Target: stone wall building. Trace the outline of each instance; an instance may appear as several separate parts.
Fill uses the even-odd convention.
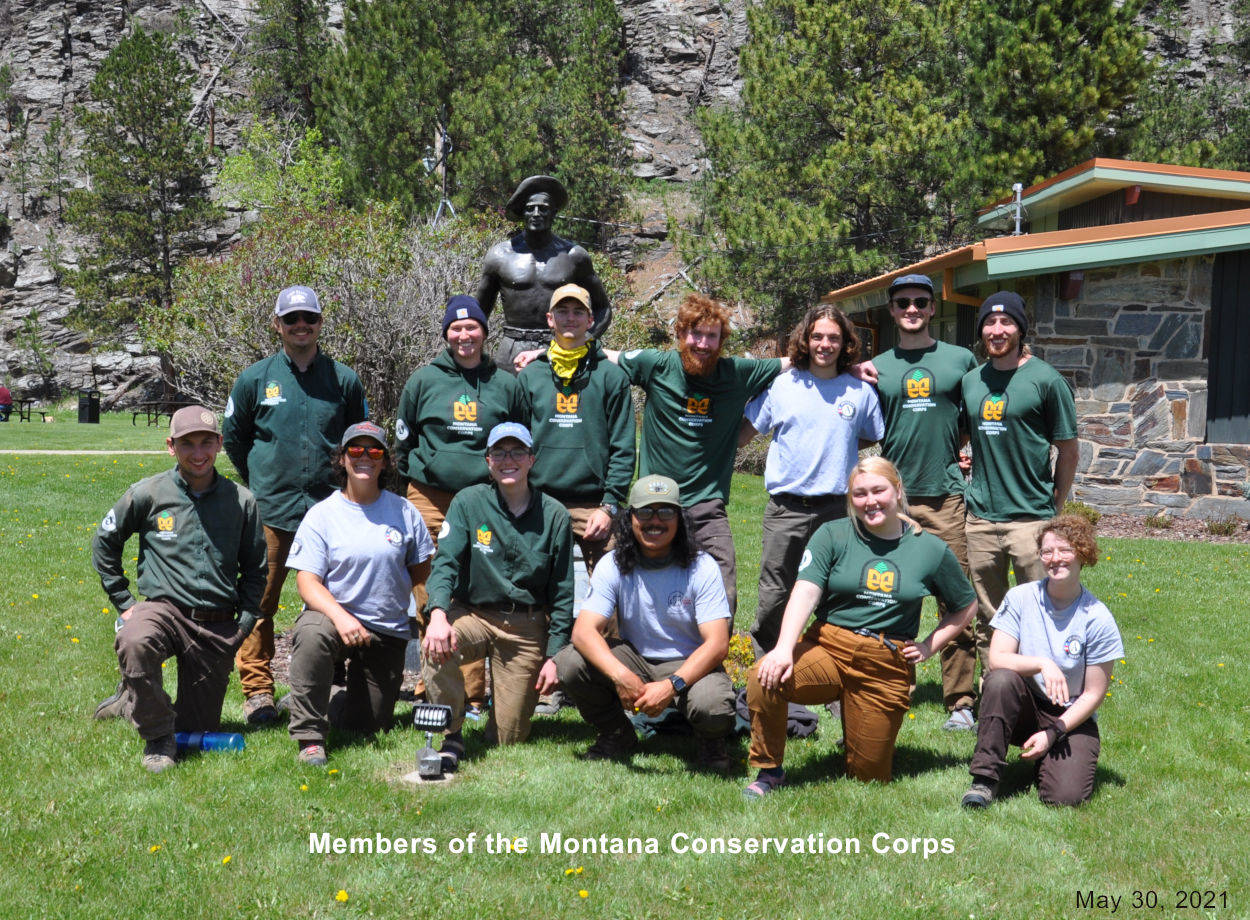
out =
[[[1037,355],[1060,370],[1075,389],[1079,419],[1080,462],[1072,497],[1100,509],[1146,515],[1161,512],[1211,519],[1236,515],[1250,520],[1250,174],[1096,158],[1020,193],[1022,234],[988,238],[826,295],[852,314],[879,350],[893,345],[893,325],[884,307],[889,281],[901,273],[920,272],[933,276],[941,301],[933,329],[938,338],[971,347],[976,309],[987,294],[1007,288],[1023,295],[1030,310],[1029,342]],[[982,226],[1014,226],[1017,202],[1005,200],[983,212]]]

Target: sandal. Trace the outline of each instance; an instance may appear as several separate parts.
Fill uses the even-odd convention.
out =
[[[778,767],[775,772],[760,769],[756,779],[743,790],[744,797],[748,799],[756,799],[761,798],[785,784],[785,772]]]

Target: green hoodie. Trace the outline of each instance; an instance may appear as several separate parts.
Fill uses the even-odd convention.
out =
[[[528,408],[526,419],[533,436],[536,461],[530,475],[530,484],[564,502],[625,503],[635,464],[635,422],[629,381],[623,372],[594,349],[581,359],[568,386],[556,377],[546,354],[532,361],[517,378]]]
[[[395,454],[399,473],[411,480],[453,493],[469,486],[490,481],[485,459],[487,435],[494,426],[505,421],[529,421],[515,377],[501,370],[486,356],[476,368],[466,370],[456,363],[449,349],[444,351],[412,374],[404,386],[397,413]]]

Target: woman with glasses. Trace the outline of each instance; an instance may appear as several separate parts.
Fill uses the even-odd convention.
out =
[[[969,622],[976,608],[975,594],[950,548],[906,516],[906,497],[895,466],[880,456],[860,460],[848,477],[849,518],[823,524],[808,543],[783,617],[777,645],[753,666],[748,678],[748,704],[751,714],[750,764],[760,772],[744,793],[757,798],[784,784],[783,760],[788,701],[814,706],[840,700],[848,774],[860,780],[890,782],[896,737],[909,704],[915,664],[933,656]],[[917,642],[923,598],[929,594],[942,599],[948,612],[930,635]],[[816,620],[803,632],[813,612]]]
[[[720,772],[730,766],[725,741],[734,719],[732,683],[722,667],[728,648],[732,617],[718,566],[710,556],[699,550],[686,514],[682,510],[677,482],[667,477],[654,475],[640,478],[631,490],[629,508],[614,520],[614,547],[595,568],[589,592],[573,627],[572,642],[557,658],[560,683],[599,737],[583,756],[589,760],[626,758],[637,744],[634,729],[624,710],[656,716],[672,705],[689,721],[698,740],[697,765]],[[606,634],[614,610],[618,614],[620,638],[609,638]]]
[[[1099,553],[1093,525],[1083,517],[1065,514],[1045,523],[1037,539],[1045,578],[1010,589],[989,625],[993,630],[988,656],[990,670],[983,683],[977,743],[970,767],[972,785],[961,801],[965,808],[984,808],[992,802],[1005,766],[1009,744],[1020,745],[1022,758],[1033,763],[1040,799],[1051,805],[1080,805],[1091,797],[1101,742],[1095,713],[1106,697],[1115,660],[1124,657],[1122,640],[1111,612],[1081,582],[1082,567],[1096,565]]]
[[[305,606],[293,629],[289,682],[290,736],[299,744],[298,761],[313,766],[327,763],[326,741],[330,725],[366,733],[389,728],[400,688],[407,644],[415,632],[408,618],[409,597],[426,578],[434,548],[427,529],[411,504],[383,487],[383,479],[393,465],[383,430],[369,421],[347,428],[334,459],[341,489],[311,508],[298,528],[287,559]],[[331,712],[331,685],[336,661],[347,658],[346,691]]]

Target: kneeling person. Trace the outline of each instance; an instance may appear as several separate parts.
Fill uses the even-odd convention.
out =
[[[722,666],[728,651],[731,615],[719,568],[711,557],[698,549],[691,526],[681,508],[677,483],[667,477],[653,475],[640,479],[631,490],[629,512],[618,517],[614,528],[615,548],[595,567],[588,596],[573,628],[573,647],[564,649],[557,661],[560,682],[586,721],[596,728],[600,737],[586,753],[587,760],[626,756],[637,742],[633,727],[621,707],[655,716],[674,704],[691,724],[699,741],[699,762],[704,766],[722,771],[728,767],[725,738],[734,723],[733,686]],[[614,610],[618,613],[621,639],[607,639],[604,634]]]
[[[123,620],[114,642],[122,675],[121,706],[145,742],[143,766],[155,774],[175,765],[175,732],[216,731],[236,650],[258,620],[267,573],[266,544],[253,493],[216,473],[214,461],[223,444],[215,415],[203,406],[190,406],[174,413],[166,445],[177,467],[134,484],[101,521],[93,542],[93,562],[104,588]],[[135,602],[122,566],[122,553],[129,536],[139,534],[137,587],[147,600]],[[178,663],[178,695],[173,703],[163,689],[162,663],[172,656]]]
[[[568,643],[573,609],[572,537],[569,514],[557,500],[529,487],[529,473],[534,461],[530,431],[516,422],[497,424],[488,435],[486,457],[492,482],[466,487],[451,499],[428,584],[428,621],[422,647],[424,655],[423,676],[431,702],[450,705],[454,714],[442,750],[454,762],[463,754],[464,680],[458,666],[490,655],[492,663],[492,703],[486,734],[488,742],[517,743],[527,740],[537,697],[558,687],[553,657]]]

